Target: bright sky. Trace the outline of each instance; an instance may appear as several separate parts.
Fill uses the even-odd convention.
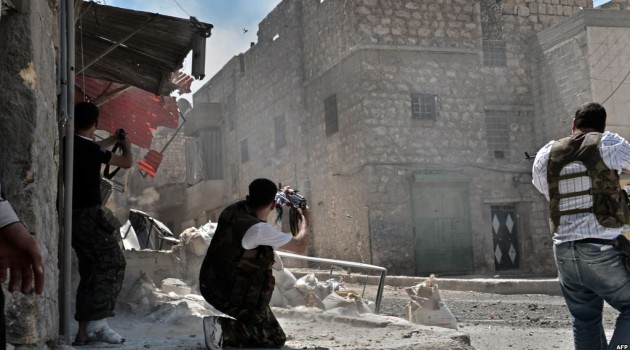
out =
[[[612,1],[610,0],[595,0],[593,1],[594,5],[593,6],[595,7],[607,2]]]
[[[143,11],[189,19],[189,14],[195,17],[200,21],[214,25],[211,37],[206,40],[206,64],[205,68],[206,78],[201,81],[195,81],[192,85],[192,90],[195,91],[224,66],[232,57],[248,50],[251,42],[257,42],[257,35],[258,25],[266,16],[282,0],[150,0],[102,0],[97,1],[106,5]],[[190,72],[191,61],[189,57],[184,63],[184,71]],[[192,100],[192,95],[186,97]]]

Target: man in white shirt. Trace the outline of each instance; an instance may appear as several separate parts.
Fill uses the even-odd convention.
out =
[[[249,186],[249,194],[244,201],[240,201],[227,207],[220,215],[217,227],[200,270],[200,292],[211,305],[235,319],[212,317],[204,317],[204,330],[207,349],[221,349],[223,345],[234,347],[278,348],[284,345],[287,337],[271,311],[269,304],[275,283],[271,268],[274,262],[274,249],[283,249],[301,253],[306,253],[310,218],[309,209],[301,210],[301,222],[297,236],[282,232],[266,222],[267,215],[275,209],[277,188],[273,182],[267,179],[256,179]],[[282,190],[287,192],[292,190],[287,186]]]
[[[620,249],[622,230],[630,215],[627,205],[627,195],[619,186],[619,174],[630,170],[630,144],[618,134],[605,132],[606,114],[604,107],[596,103],[587,103],[577,109],[572,125],[571,136],[547,143],[537,154],[533,166],[533,184],[550,202],[550,224],[553,236],[555,260],[561,289],[573,320],[574,345],[577,350],[593,350],[618,349],[617,346],[630,345],[630,273],[624,263],[626,257]],[[620,312],[610,344],[607,343],[602,323],[602,313],[604,300]]]

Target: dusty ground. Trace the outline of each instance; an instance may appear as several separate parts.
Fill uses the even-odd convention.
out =
[[[473,349],[482,350],[515,349],[557,349],[566,350],[573,349],[569,315],[562,297],[542,295],[502,295],[442,290],[441,295],[459,322],[460,332],[468,334],[472,346],[466,346],[457,332],[410,325],[387,325],[381,322],[342,321],[338,318],[320,316],[278,309],[276,313],[289,338],[284,349],[311,349],[315,350],[336,349],[352,350],[367,349]],[[111,346],[97,344],[76,349],[154,349],[158,350],[175,349],[204,349],[203,333],[200,318],[195,316],[166,316],[161,319],[134,316],[130,314],[123,314],[110,321],[110,325],[129,340],[124,346]],[[408,298],[404,289],[386,286],[381,310],[381,314],[402,317]],[[618,312],[606,306],[604,319],[609,338]],[[376,295],[374,287],[368,286],[365,293],[366,298]]]
[[[569,350],[573,349],[570,315],[561,296],[535,295],[501,295],[471,292],[449,291],[442,290],[440,294],[457,319],[461,332],[468,334],[475,349],[480,350],[519,349],[525,350],[554,349]],[[403,315],[403,311],[400,306],[407,298],[403,288],[386,287],[382,313],[394,315]],[[604,311],[604,324],[609,340],[611,335],[618,312],[607,305]]]

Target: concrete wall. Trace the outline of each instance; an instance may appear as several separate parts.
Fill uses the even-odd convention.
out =
[[[629,25],[625,27],[600,27],[590,26],[586,28],[586,34],[588,46],[588,58],[590,87],[594,101],[606,101],[604,105],[608,112],[607,123],[608,129],[617,133],[630,140],[630,120],[627,115],[630,110],[630,81],[628,76],[630,69],[630,10],[616,13],[621,21]]]
[[[435,2],[358,0],[341,2],[308,0],[300,2],[284,1],[261,23],[258,43],[245,53],[232,59],[210,82],[195,94],[194,100],[224,104],[225,170],[224,205],[246,195],[249,181],[261,176],[291,184],[306,192],[315,217],[311,255],[380,264],[397,273],[414,274],[413,224],[411,188],[415,174],[466,174],[469,178],[473,263],[470,272],[493,273],[494,265],[490,209],[492,205],[516,205],[520,236],[521,272],[552,274],[550,239],[539,235],[547,230],[544,208],[531,186],[530,163],[522,159],[524,151],[533,152],[537,146],[534,129],[538,115],[534,100],[540,94],[532,80],[533,59],[526,39],[576,13],[580,7],[593,7],[590,0],[494,1],[439,0]],[[506,115],[509,148],[504,159],[495,159],[489,149],[485,118],[487,110],[500,111]],[[411,93],[425,93],[438,95],[438,115],[435,121],[411,120]],[[497,67],[484,66],[483,40],[503,40],[506,44],[506,65]],[[326,136],[323,101],[333,94],[337,95],[339,132]],[[274,148],[274,116],[286,115],[288,146],[280,150]],[[245,138],[249,144],[250,160],[241,164],[239,147]]]
[[[56,55],[58,48],[58,1],[23,1],[23,6],[19,11],[3,15],[0,21],[0,108],[0,169],[4,192],[23,222],[36,237],[43,255],[46,278],[45,290],[42,296],[23,296],[19,293],[7,294],[7,335],[9,343],[30,348],[46,349],[50,341],[56,340],[59,332],[58,259],[58,214],[56,208],[59,155],[58,144]]]

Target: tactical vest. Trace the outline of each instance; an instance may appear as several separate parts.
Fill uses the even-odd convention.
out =
[[[212,305],[220,310],[236,306],[251,309],[256,309],[269,304],[275,283],[271,268],[274,262],[274,252],[271,246],[260,246],[251,250],[247,250],[242,247],[242,239],[248,229],[255,224],[263,222],[247,211],[244,200],[226,208],[220,216],[217,227],[200,271],[200,282],[206,291],[204,295]]]
[[[556,233],[558,228],[561,216],[582,213],[593,213],[601,226],[612,228],[618,228],[629,222],[630,214],[627,195],[620,187],[619,180],[619,174],[614,170],[609,169],[603,161],[599,151],[599,145],[602,137],[602,133],[591,132],[577,134],[555,141],[550,152],[547,170],[547,179],[549,187],[549,194],[550,224],[552,233]],[[592,187],[588,190],[559,194],[559,181],[574,178],[588,176],[591,180]],[[593,203],[592,207],[560,211],[559,204],[561,199],[581,196],[590,195]],[[568,164],[576,161],[582,163],[588,170],[574,174],[560,175],[562,169]]]

